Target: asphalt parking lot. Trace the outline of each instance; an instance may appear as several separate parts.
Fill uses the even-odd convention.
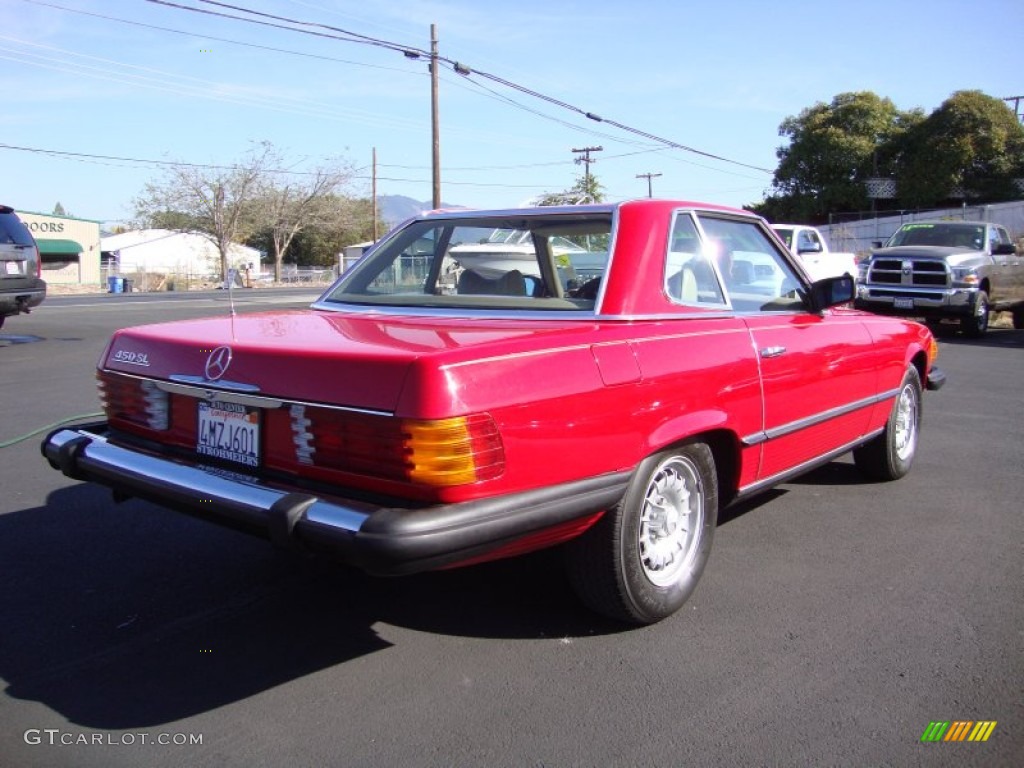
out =
[[[1024,331],[995,329],[982,341],[942,340],[939,362],[950,378],[942,392],[926,394],[922,443],[912,474],[895,484],[867,484],[844,458],[721,515],[710,562],[697,593],[679,614],[656,626],[632,630],[597,619],[575,602],[554,551],[474,568],[391,580],[374,579],[325,561],[277,552],[269,544],[134,500],[115,505],[105,490],[72,481],[49,468],[39,454],[40,435],[17,439],[61,419],[97,412],[93,366],[111,331],[125,325],[228,311],[225,296],[212,295],[158,303],[143,297],[61,297],[0,330],[0,565],[0,766],[398,766],[1019,765],[1024,749],[1024,520]],[[985,743],[921,743],[931,721],[996,721]],[[236,308],[242,312],[309,303],[311,295],[242,294]]]

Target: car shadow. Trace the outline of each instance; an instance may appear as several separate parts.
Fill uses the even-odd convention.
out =
[[[760,508],[789,493],[788,486],[840,486],[861,485],[872,482],[864,476],[848,458],[842,457],[818,467],[781,485],[770,488],[754,496],[738,500],[720,511],[718,517],[718,525],[722,526],[741,518],[747,514]]]
[[[14,698],[41,702],[77,725],[112,730],[157,726],[205,712],[316,672],[390,647],[374,628],[381,622],[428,632],[497,639],[575,637],[624,631],[624,626],[593,615],[576,600],[562,574],[559,553],[552,551],[475,567],[393,579],[374,578],[322,558],[279,552],[267,542],[137,501],[114,505],[106,489],[83,484],[54,491],[43,506],[0,515],[0,557],[6,575],[0,583],[0,613],[4,618],[0,675],[7,683],[6,693]]]
[[[42,337],[24,334],[0,333],[0,348],[5,347],[39,342],[44,340]]]
[[[784,496],[787,492],[780,488],[771,488],[754,496],[738,500],[719,510],[717,521],[719,527],[735,521],[780,497]]]
[[[831,461],[789,481],[786,485],[827,486],[839,486],[862,485],[874,482],[863,474],[855,465],[850,457],[842,457],[836,460]]]
[[[985,335],[977,339],[971,339],[959,334],[940,335],[937,337],[940,344],[950,344],[958,346],[969,346],[999,348],[1024,348],[1024,330],[1018,330],[1006,328],[990,328]]]

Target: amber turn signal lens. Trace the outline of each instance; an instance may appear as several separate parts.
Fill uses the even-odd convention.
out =
[[[404,420],[402,426],[407,454],[406,459],[410,481],[433,486],[451,486],[468,484],[497,477],[504,471],[504,451],[497,428],[492,418],[484,413],[470,416],[435,420]]]

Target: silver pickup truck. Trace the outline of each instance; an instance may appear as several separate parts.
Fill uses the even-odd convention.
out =
[[[936,330],[945,330],[950,322],[957,323],[964,336],[978,338],[987,331],[990,310],[1012,311],[1014,328],[1024,329],[1024,262],[1004,226],[978,221],[919,221],[902,225],[884,245],[877,243],[870,256],[858,265],[856,307],[882,314],[921,317]]]

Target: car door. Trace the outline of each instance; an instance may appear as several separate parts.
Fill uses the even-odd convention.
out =
[[[991,226],[989,230],[989,247],[996,265],[996,273],[991,297],[992,301],[1024,300],[1024,255],[1014,251],[1014,244],[1006,229],[1000,226]]]
[[[702,227],[710,240],[722,239],[732,243],[733,277],[725,279],[729,302],[745,322],[760,366],[763,406],[761,431],[740,437],[747,446],[758,442],[762,447],[758,482],[763,482],[823,456],[847,448],[867,431],[879,373],[870,335],[857,314],[843,310],[810,311],[804,301],[807,285],[801,283],[787,256],[778,250],[755,222],[702,217]],[[735,265],[749,261],[754,269],[735,269]]]

